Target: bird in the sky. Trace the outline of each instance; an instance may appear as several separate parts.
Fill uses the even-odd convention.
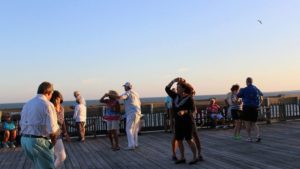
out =
[[[261,24],[262,24],[262,21],[260,20],[256,20]]]

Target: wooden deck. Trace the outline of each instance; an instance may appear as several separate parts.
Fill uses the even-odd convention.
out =
[[[288,122],[282,122],[269,125],[261,125],[263,139],[261,143],[250,143],[243,140],[238,141],[232,140],[232,129],[204,130],[199,131],[202,142],[204,161],[191,166],[184,164],[175,165],[171,160],[170,145],[172,134],[159,132],[143,134],[140,138],[140,148],[134,151],[126,151],[122,149],[116,152],[111,151],[107,139],[102,137],[87,139],[85,144],[75,142],[69,143],[65,143],[68,158],[65,162],[63,168],[70,169],[86,169],[90,168],[117,169],[127,168],[138,169],[148,169],[192,168],[210,169],[225,168],[232,169],[236,168],[251,169],[249,168],[274,169],[293,169],[300,168],[300,121],[292,121]],[[33,168],[32,164],[24,155],[20,147],[15,149],[0,149],[0,169],[28,169]],[[193,157],[189,149],[185,144],[186,150],[186,157],[188,161]],[[127,142],[125,136],[121,136],[121,146],[125,147]],[[242,131],[242,135],[245,139],[245,131]]]

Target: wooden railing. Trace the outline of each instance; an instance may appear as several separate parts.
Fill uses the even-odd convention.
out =
[[[269,124],[273,121],[283,121],[293,119],[300,119],[300,109],[299,104],[276,104],[268,106],[261,106],[259,113],[258,121],[265,122]],[[158,108],[154,108],[150,106],[150,110],[143,113],[144,117],[142,119],[142,131],[147,131],[164,130],[166,126],[165,125],[167,121],[166,114],[163,107]],[[97,135],[101,135],[106,133],[106,122],[102,118],[101,113],[98,115],[87,116],[87,123],[86,134],[95,136]],[[195,121],[198,127],[209,128],[210,126],[210,118],[207,113],[205,107],[197,107],[197,113],[195,117]],[[73,136],[76,135],[76,127],[74,129],[75,123],[71,116],[67,116],[65,119],[68,125],[68,130],[69,134]],[[221,109],[221,112],[224,116],[227,123],[231,122],[230,116],[227,113],[227,108],[225,107]],[[123,119],[120,124],[120,132],[123,133],[125,132],[125,123]]]
[[[282,121],[296,119],[300,119],[300,104],[273,104],[268,106],[263,106],[260,108],[258,120],[261,122],[265,122],[269,124],[274,121]],[[151,105],[141,110],[144,116],[141,121],[142,121],[142,131],[149,131],[164,130],[166,126],[167,118],[166,114],[163,107],[156,107]],[[88,112],[88,115],[86,123],[86,135],[88,135],[96,137],[96,135],[102,135],[106,134],[106,122],[102,118],[102,113],[105,109],[100,109],[96,112]],[[197,113],[195,119],[195,121],[198,127],[209,128],[210,124],[210,119],[206,111],[205,107],[201,106],[197,106]],[[73,119],[71,114],[65,116],[65,119],[67,126],[68,133],[72,136],[76,135],[75,121]],[[227,113],[227,108],[225,107],[221,109],[221,111],[225,118],[228,124],[231,120]],[[123,133],[125,132],[125,122],[123,119],[120,124],[120,132]],[[15,114],[12,119],[18,123],[20,118],[18,114]]]

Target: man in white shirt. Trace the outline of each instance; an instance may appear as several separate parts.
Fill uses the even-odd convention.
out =
[[[79,91],[74,91],[74,96],[76,100],[78,97],[82,97],[81,98],[82,105],[83,103],[86,107],[86,102],[82,95],[81,95]]]
[[[133,150],[138,147],[138,132],[140,120],[141,116],[142,116],[141,111],[141,104],[139,96],[136,92],[132,90],[132,85],[128,82],[127,82],[123,85],[126,93],[124,93],[117,98],[124,101],[125,110],[126,116],[126,131],[128,142],[128,148],[127,146],[126,150]]]
[[[54,151],[53,146],[55,145],[57,136],[60,134],[59,126],[58,126],[56,113],[53,105],[50,101],[53,91],[53,85],[48,82],[44,82],[40,84],[37,92],[37,96],[32,99],[26,103],[23,107],[21,114],[21,118],[20,123],[22,137],[21,140],[21,144],[26,156],[33,162],[36,169],[48,168],[55,169],[54,162]],[[49,140],[50,137],[51,143]]]
[[[83,98],[80,96],[79,95],[76,99],[77,105],[75,107],[73,118],[76,121],[76,125],[78,133],[78,141],[85,142],[85,129],[86,121],[87,111],[87,107],[85,106]]]

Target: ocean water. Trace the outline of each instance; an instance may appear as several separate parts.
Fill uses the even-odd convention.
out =
[[[268,97],[271,96],[276,96],[295,95],[300,95],[300,91],[290,91],[286,92],[268,92],[264,93],[264,96]],[[5,104],[0,104],[0,110],[7,109],[19,109],[23,107],[24,103],[7,103]],[[201,95],[195,96],[195,100],[207,100],[211,98],[221,99],[225,99],[226,95],[222,94],[224,95]],[[151,103],[164,102],[165,98],[166,97],[150,97],[146,98],[141,98],[141,102],[144,103]],[[95,105],[99,104],[99,100],[86,100],[87,104],[87,106]],[[75,101],[66,101],[62,104],[65,106],[70,106],[75,104]]]
[[[0,104],[0,110],[7,109],[19,109],[23,107],[24,103],[8,103],[6,104]],[[141,102],[144,103],[155,103],[164,102],[165,98],[166,97],[150,97],[146,98],[141,98]],[[217,98],[223,98],[226,96],[224,95],[208,95],[206,96],[195,96],[195,99],[198,100],[204,100],[212,98],[212,97]],[[99,100],[86,100],[87,106],[95,105],[99,104]],[[71,106],[75,104],[75,101],[64,101],[63,105],[66,106]]]

